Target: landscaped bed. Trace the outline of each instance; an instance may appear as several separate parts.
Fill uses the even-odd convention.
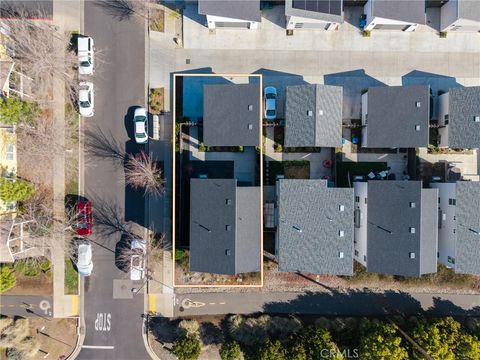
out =
[[[283,176],[287,179],[310,179],[310,165],[309,161],[303,160],[296,160],[294,161],[285,161],[281,162],[277,161],[269,161],[264,167],[264,171],[266,171],[268,165],[268,176],[264,176],[265,181],[267,185],[275,185],[278,176]]]
[[[338,187],[349,187],[353,186],[353,180],[355,176],[362,176],[367,180],[367,175],[371,172],[377,173],[382,171],[387,170],[388,166],[386,162],[337,162],[336,167],[336,178]]]
[[[27,259],[25,260],[17,260],[14,264],[2,265],[2,267],[8,267],[15,279],[15,285],[3,293],[5,295],[51,295],[53,292],[53,270],[49,261],[45,259]]]
[[[65,294],[78,294],[78,274],[77,270],[76,270],[72,260],[68,258],[65,258]]]

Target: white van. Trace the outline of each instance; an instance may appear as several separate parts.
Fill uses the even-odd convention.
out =
[[[80,36],[78,38],[78,48],[79,70],[79,74],[84,75],[89,75],[93,74],[94,62],[94,43],[92,37]]]

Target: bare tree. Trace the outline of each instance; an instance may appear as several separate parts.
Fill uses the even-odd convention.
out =
[[[7,37],[7,46],[11,51],[13,58],[22,72],[33,79],[37,89],[35,95],[46,100],[48,100],[53,79],[57,78],[64,82],[68,89],[76,89],[77,83],[73,70],[77,65],[78,60],[75,53],[71,47],[71,39],[69,34],[59,30],[56,26],[49,22],[31,20],[26,13],[16,13],[10,18],[2,19],[2,23],[6,31]],[[37,15],[41,17],[42,13]]]
[[[163,172],[156,161],[154,161],[150,155],[146,155],[142,150],[140,153],[134,154],[128,154],[125,166],[125,183],[135,189],[144,189],[145,194],[149,193],[155,195],[161,195],[164,191],[164,183]]]

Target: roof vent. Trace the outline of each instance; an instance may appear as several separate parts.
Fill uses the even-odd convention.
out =
[[[409,258],[411,259],[415,259],[415,253],[413,252],[409,252]]]
[[[418,100],[415,104],[416,107],[419,108],[421,107],[421,102],[419,101]]]
[[[338,257],[342,259],[343,257],[344,259],[344,252],[338,252]]]
[[[341,212],[345,211],[345,206],[343,205],[339,205],[339,211]]]
[[[231,199],[227,198],[225,201],[226,205],[230,205],[232,203]]]
[[[248,124],[248,129],[251,130],[253,129],[253,124]]]
[[[345,233],[344,234],[344,230],[339,230],[339,235],[340,237],[344,237]]]
[[[320,109],[318,112],[321,117],[322,115],[323,117],[324,111]]]
[[[231,250],[230,249],[226,249],[225,251],[225,255],[228,256],[232,255],[231,254]]]
[[[225,229],[227,230],[225,231],[231,231],[231,225],[226,225]]]
[[[409,231],[411,234],[415,234],[416,230],[415,232],[415,227],[409,227]]]
[[[480,116],[474,116],[474,122],[480,122]]]
[[[409,204],[410,208],[415,208],[416,206],[415,202],[410,202]]]
[[[313,116],[313,111],[312,110],[308,110],[307,113],[308,116]]]
[[[421,127],[420,125],[415,125],[415,131],[420,131]]]
[[[251,111],[253,111],[253,105],[249,104],[248,106],[248,110]]]
[[[293,225],[292,228],[297,231],[297,232],[302,233],[302,229],[299,227],[295,225]]]

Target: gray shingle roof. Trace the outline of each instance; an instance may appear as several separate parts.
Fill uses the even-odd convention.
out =
[[[342,114],[343,88],[338,86],[316,85],[299,85],[297,86],[287,86],[286,91],[285,136],[284,146],[289,147],[335,147],[341,145],[342,131]]]
[[[204,107],[203,130],[203,143],[207,146],[259,146],[260,134],[259,128],[261,116],[260,111],[260,89],[259,84],[216,84],[212,85],[204,85]]]
[[[372,14],[374,17],[378,17],[412,23],[421,24],[425,24],[426,20],[425,7],[425,0],[370,0],[372,3]]]
[[[465,87],[461,88],[449,89],[449,113],[448,136],[448,141],[449,147],[470,148],[480,148],[480,122],[474,122],[475,115],[480,117],[480,87]]]
[[[285,16],[294,16],[329,22],[343,23],[344,19],[343,6],[343,0],[285,0]]]
[[[429,120],[430,116],[429,95],[429,86],[425,85],[413,85],[411,86],[388,86],[372,87],[368,89],[368,104],[367,147],[374,148],[407,147],[427,147],[429,140]],[[420,131],[415,130],[417,125],[420,125]],[[415,106],[420,101],[420,107]]]
[[[277,181],[278,206],[277,251],[280,271],[293,272],[305,272],[319,274],[353,275],[353,190],[342,188],[327,188],[327,180],[283,180]],[[345,232],[342,238],[339,233],[340,229]],[[340,205],[344,205],[344,211],[340,211]],[[343,252],[343,258],[339,257],[339,252]]]
[[[458,2],[458,18],[471,20],[480,22],[480,1],[478,0],[457,0]]]
[[[243,272],[255,272],[260,270],[260,260],[261,232],[260,219],[261,215],[260,196],[260,189],[256,187],[237,187],[236,179],[191,179],[190,204],[190,270],[192,271],[232,275]]]
[[[464,273],[480,275],[480,235],[478,234],[480,231],[480,182],[469,182],[459,181],[456,185],[456,220],[457,224],[456,229],[456,241],[455,272]]]
[[[368,181],[367,239],[367,271],[372,272],[405,276],[419,276],[425,273],[436,272],[436,261],[438,232],[437,223],[437,205],[438,189],[422,189],[422,181]],[[410,258],[410,253],[415,253],[415,258]],[[411,202],[416,203],[414,207],[409,206]]]
[[[198,13],[204,15],[209,15],[232,18],[243,20],[261,22],[260,0],[198,0]]]

